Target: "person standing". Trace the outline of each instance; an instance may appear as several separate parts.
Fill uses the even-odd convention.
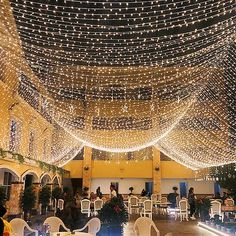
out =
[[[194,189],[192,186],[189,190],[188,197],[188,202],[190,206],[190,219],[195,220],[197,219],[194,217],[195,209],[195,198],[196,198],[194,193]]]
[[[96,194],[98,198],[102,199],[103,195],[100,189],[100,185],[96,190]]]
[[[116,197],[117,197],[117,193],[115,189],[115,186],[111,184],[110,187],[111,194],[111,198]]]
[[[167,198],[168,200],[171,204],[171,208],[175,208],[177,203],[177,198],[179,195],[177,192],[178,188],[176,187],[171,188],[173,189],[173,192],[168,194]]]
[[[7,213],[7,211],[5,207],[1,205],[0,206],[0,235],[3,236],[10,236],[12,233],[12,231],[10,223],[4,219],[6,217]]]

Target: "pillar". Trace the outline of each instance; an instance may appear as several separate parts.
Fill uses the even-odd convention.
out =
[[[34,190],[36,197],[35,209],[37,209],[38,211],[39,207],[39,194],[41,187],[41,183],[33,183]]]
[[[153,147],[153,165],[152,169],[153,175],[153,193],[161,193],[161,165],[160,154],[160,150],[159,150],[155,147]]]
[[[91,183],[92,169],[92,148],[85,146],[84,148],[83,165],[83,188],[86,187],[88,187],[90,192]]]
[[[10,198],[8,202],[9,212],[10,215],[16,215],[21,213],[22,212],[21,203],[21,197],[23,190],[24,182],[13,182],[11,183]]]

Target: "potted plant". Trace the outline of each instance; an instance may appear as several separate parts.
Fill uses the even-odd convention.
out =
[[[121,236],[123,233],[123,225],[127,223],[128,221],[128,214],[123,202],[120,198],[114,197],[113,198],[105,203],[103,207],[100,211],[98,216],[102,223],[102,226],[100,231],[97,236],[107,235],[108,236]]]
[[[49,205],[50,202],[51,192],[50,188],[47,186],[43,186],[39,193],[39,203],[43,204],[42,205],[42,214],[45,214],[46,213],[46,209]]]
[[[57,199],[57,200],[62,197],[62,189],[59,187],[55,187],[54,189],[53,187],[52,193],[52,197],[53,199]]]
[[[21,202],[24,213],[24,219],[27,221],[30,217],[31,209],[35,206],[36,200],[36,196],[33,186],[28,186],[30,187],[25,188],[22,195]]]
[[[132,191],[135,189],[133,187],[129,187],[129,191],[130,191],[129,195],[133,195]]]
[[[209,211],[211,207],[211,203],[210,199],[206,198],[199,198],[201,199],[197,199],[196,204],[196,212],[200,214],[201,221],[205,221],[210,219],[209,212]]]
[[[4,206],[6,202],[6,188],[4,186],[0,186],[0,205],[3,205]]]

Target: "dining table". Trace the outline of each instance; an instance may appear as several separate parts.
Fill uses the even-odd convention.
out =
[[[232,206],[230,206],[222,205],[221,207],[221,211],[224,212],[229,212],[236,213],[236,205]]]
[[[67,232],[54,232],[49,234],[51,235],[49,236],[93,236],[92,234],[83,232],[73,232],[75,233]]]

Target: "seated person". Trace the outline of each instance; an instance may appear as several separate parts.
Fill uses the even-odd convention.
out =
[[[217,192],[214,197],[214,199],[221,199],[220,193],[218,192]]]
[[[146,190],[143,189],[140,195],[142,196],[140,197],[145,197],[147,194]]]
[[[79,193],[79,191],[77,191],[75,195],[75,200],[76,206],[80,206],[80,202],[82,198]]]
[[[91,192],[90,195],[90,201],[93,202],[97,199],[97,197],[95,193],[93,192]]]
[[[9,222],[8,222],[4,219],[6,216],[7,211],[6,208],[0,205],[0,235],[3,236],[10,236],[12,231],[11,228],[11,226]]]
[[[223,202],[228,198],[228,194],[225,192],[223,192],[223,195],[221,199],[223,200]]]
[[[172,188],[174,192],[168,194],[167,198],[170,203],[171,203],[170,207],[173,208],[177,207],[176,206],[176,199],[179,195],[177,192],[178,188],[176,187],[174,187]]]

